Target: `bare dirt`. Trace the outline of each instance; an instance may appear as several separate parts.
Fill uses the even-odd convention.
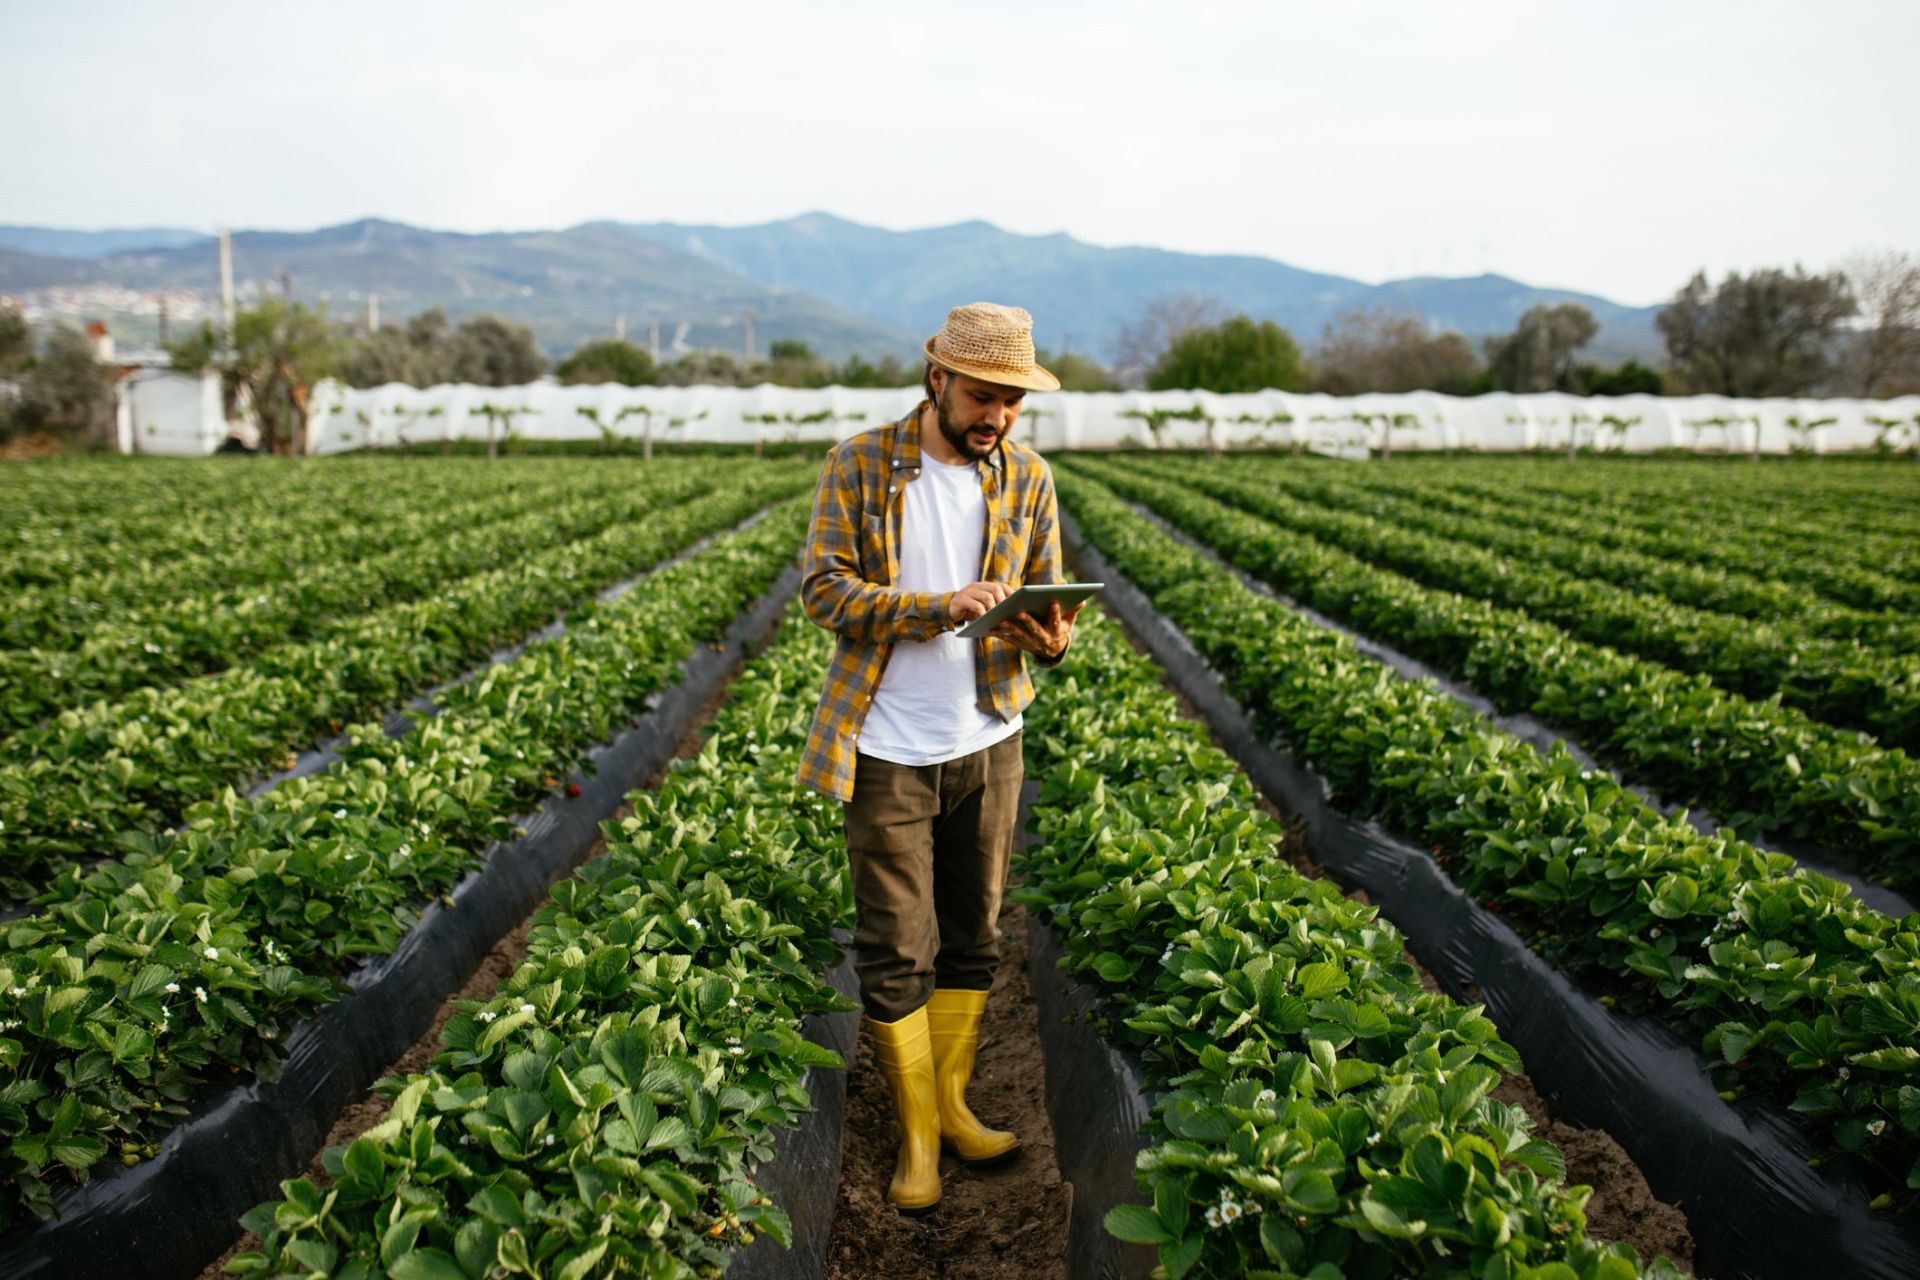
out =
[[[973,1171],[942,1155],[942,1202],[927,1216],[908,1219],[885,1200],[897,1150],[888,1085],[873,1064],[869,1041],[862,1036],[848,1075],[841,1181],[826,1256],[826,1280],[1064,1280],[1067,1274],[1066,1241],[1072,1189],[1060,1176],[1044,1094],[1044,1064],[1032,991],[1027,977],[1026,912],[1009,903],[1000,914],[1002,957],[982,1025],[980,1051],[968,1101],[985,1125],[1016,1131],[1024,1147],[1017,1161],[1001,1169]]]

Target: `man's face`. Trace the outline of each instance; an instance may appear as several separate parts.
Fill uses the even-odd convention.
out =
[[[939,429],[950,445],[963,456],[973,460],[986,458],[1014,425],[1020,412],[1026,392],[1021,388],[988,382],[965,375],[936,370],[936,375],[944,375],[944,381],[937,384],[936,408]]]

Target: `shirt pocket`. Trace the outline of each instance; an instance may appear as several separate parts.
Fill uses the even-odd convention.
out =
[[[1005,582],[1016,586],[1021,584],[1030,553],[1030,522],[1027,516],[1009,516],[1001,525],[990,553],[990,580]]]
[[[891,585],[886,553],[887,524],[889,517],[886,512],[867,512],[862,514],[859,535],[859,552],[863,574],[869,582],[884,585]]]

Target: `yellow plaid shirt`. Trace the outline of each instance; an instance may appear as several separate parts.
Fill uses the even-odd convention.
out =
[[[853,797],[857,736],[896,640],[927,641],[952,627],[945,594],[903,591],[890,585],[898,578],[905,486],[920,476],[920,415],[929,403],[923,400],[908,416],[841,441],[828,456],[817,485],[803,565],[802,602],[809,619],[837,635],[836,649],[797,776],[800,783],[844,802]],[[986,508],[980,579],[1014,586],[1063,582],[1055,493],[1050,468],[1032,449],[1004,438],[980,469]],[[976,644],[976,687],[978,708],[1009,721],[1030,703],[1035,693],[1020,648],[984,636]]]

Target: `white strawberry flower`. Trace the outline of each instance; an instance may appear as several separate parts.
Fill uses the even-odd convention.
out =
[[[477,1014],[478,1019],[484,1023],[489,1023],[496,1019],[497,1013],[491,1010],[483,1010]]]
[[[1219,1213],[1224,1222],[1229,1224],[1237,1220],[1243,1212],[1239,1204],[1229,1201],[1221,1206]]]
[[[1767,962],[1764,967],[1768,971],[1778,971],[1782,969],[1782,964],[1778,962]]]
[[[1205,1212],[1205,1219],[1209,1228],[1218,1228],[1223,1225],[1220,1210],[1216,1207],[1209,1206]]]
[[[194,994],[197,1001],[204,1004],[208,1001],[208,996],[206,990],[202,987],[195,986]]]
[[[1875,1137],[1879,1137],[1884,1133],[1886,1126],[1886,1121],[1883,1119],[1876,1119],[1866,1126],[1868,1133]]]
[[[531,1014],[536,1012],[535,1006],[529,1002],[524,1002],[518,1007],[518,1012]]]
[[[16,998],[23,998],[27,993],[27,988],[18,985],[9,987],[9,995]],[[177,991],[177,986],[172,989]]]
[[[1257,1096],[1257,1100],[1261,1102],[1271,1102],[1277,1100],[1277,1094],[1273,1089],[1267,1088],[1263,1088]]]
[[[213,960],[218,960],[218,949],[209,945],[204,950],[203,954],[206,959]]]
[[[335,810],[333,815],[336,820],[344,820],[347,816],[347,810],[343,807]]]
[[[170,982],[165,985],[165,991],[170,994],[178,994],[181,989],[179,982]]]

